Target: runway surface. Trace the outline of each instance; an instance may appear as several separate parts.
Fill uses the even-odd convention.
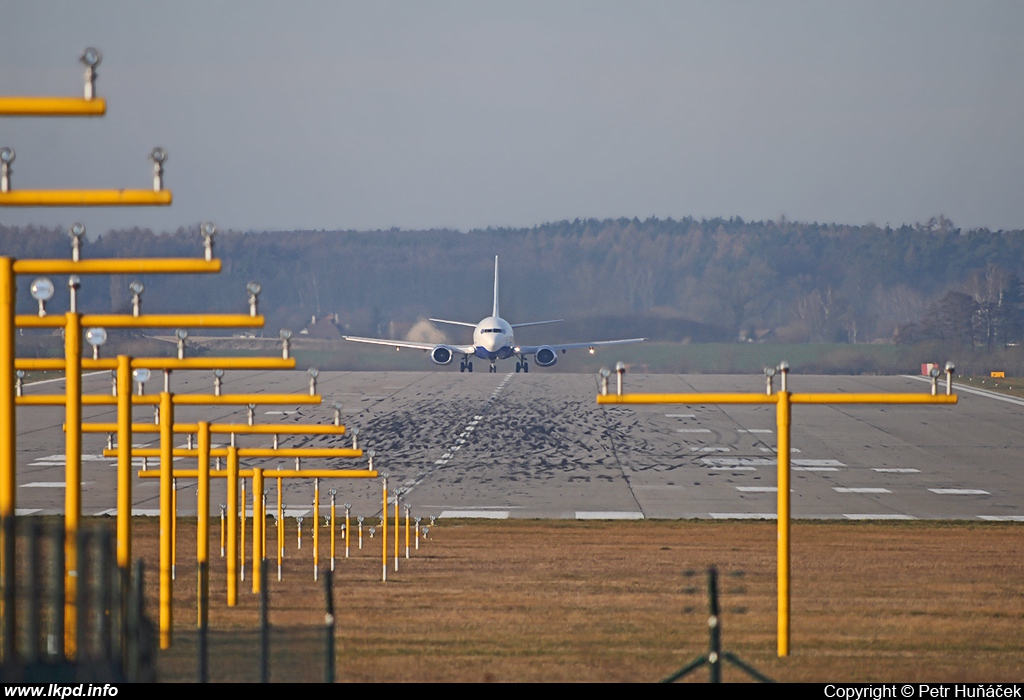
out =
[[[343,402],[343,423],[360,429],[359,447],[376,450],[375,466],[420,516],[512,518],[775,518],[775,406],[597,406],[595,376],[545,373],[536,367],[531,373],[387,372],[321,372],[318,383],[322,406],[258,406],[256,422],[332,423],[334,400]],[[966,388],[957,406],[797,406],[793,408],[792,511],[795,518],[1024,520],[1024,481],[1019,477],[1024,456],[1024,401],[988,395]],[[18,513],[60,513],[64,506],[63,408],[19,407],[18,412]],[[101,457],[107,436],[93,434],[83,438],[83,514],[113,513],[116,487],[115,459]],[[731,375],[626,375],[626,392],[764,391],[763,377]],[[928,384],[911,377],[793,376],[789,379],[791,392],[928,392]],[[381,513],[380,481],[321,481],[321,509],[327,515],[330,488],[337,488],[337,504],[353,503],[352,515],[375,519]],[[238,372],[226,374],[224,392],[309,392],[305,372]],[[178,421],[246,422],[245,407],[178,408]],[[283,486],[287,514],[308,516],[312,507],[312,482],[290,480]],[[183,372],[172,375],[172,390],[181,393],[213,393],[211,372]],[[135,479],[133,499],[136,514],[156,514],[158,481]],[[282,438],[281,446],[351,446],[351,435],[322,438]],[[195,480],[177,480],[179,514],[195,514]],[[111,393],[108,372],[86,376],[85,393]],[[306,460],[303,467],[366,467],[364,460]],[[26,394],[63,393],[62,380],[26,386]],[[86,421],[115,421],[113,408],[84,408]],[[294,460],[251,460],[242,466],[294,468]],[[213,513],[225,502],[224,480],[215,480],[212,490]],[[240,446],[270,446],[268,436],[238,437]],[[135,422],[152,422],[152,407],[137,407]],[[276,483],[267,484],[268,508],[276,509]],[[136,434],[134,444],[156,446],[156,436]],[[157,391],[161,379],[156,372],[148,392]],[[175,466],[193,468],[191,460],[179,459]]]

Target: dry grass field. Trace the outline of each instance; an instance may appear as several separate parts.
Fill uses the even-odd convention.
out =
[[[1022,681],[1024,671],[1024,527],[1015,524],[910,522],[864,523],[798,521],[793,527],[792,654],[786,659],[776,658],[775,531],[774,523],[700,521],[594,522],[509,520],[440,522],[420,548],[381,584],[379,535],[348,561],[338,560],[335,590],[338,624],[338,679],[356,681],[655,681],[668,675],[707,649],[706,567],[714,563],[719,571],[724,646],[777,681]],[[323,621],[323,593],[312,580],[310,537],[297,557],[292,529],[283,582],[271,581],[272,624],[279,627],[315,625]],[[211,626],[218,630],[253,629],[257,619],[257,598],[245,584],[238,608],[224,606],[224,566],[214,547]],[[179,561],[175,598],[177,631],[195,626],[195,571],[192,560],[194,523],[179,524]],[[156,604],[156,522],[150,518],[136,527],[136,552],[147,560],[150,606]],[[189,678],[183,642],[161,658],[164,679]],[[213,661],[255,675],[255,656]],[[727,668],[725,680],[747,680],[739,671]],[[321,542],[323,563],[327,554],[326,536]],[[692,678],[706,681],[706,670]]]

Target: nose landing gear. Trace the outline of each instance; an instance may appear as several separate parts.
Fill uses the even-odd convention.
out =
[[[492,373],[496,373],[496,367],[493,361],[490,363],[489,372]]]

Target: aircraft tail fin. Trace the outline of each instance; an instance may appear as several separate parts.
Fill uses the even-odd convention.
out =
[[[494,281],[493,309],[492,314],[493,317],[499,317],[499,301],[498,297],[499,293],[499,284],[498,261],[498,257],[496,254],[495,258]]]

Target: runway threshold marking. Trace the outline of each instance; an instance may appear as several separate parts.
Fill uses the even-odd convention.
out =
[[[575,516],[577,520],[643,520],[645,515],[641,512],[621,511],[576,511]]]
[[[713,519],[730,519],[745,520],[749,519],[766,520],[776,520],[778,516],[774,513],[709,513],[709,516]]]
[[[833,487],[833,490],[839,493],[871,494],[887,494],[892,492],[889,489],[876,487]]]
[[[509,510],[443,510],[438,517],[441,518],[459,518],[482,519],[508,519],[510,514]]]
[[[917,519],[912,516],[903,514],[843,514],[843,517],[852,520],[912,520]]]
[[[65,482],[29,482],[31,483],[21,484],[19,488],[65,488],[66,484]],[[90,482],[82,482],[82,486],[89,485],[95,482],[88,481]]]
[[[990,495],[990,492],[979,489],[945,488],[929,488],[928,490],[934,493],[942,495]]]

